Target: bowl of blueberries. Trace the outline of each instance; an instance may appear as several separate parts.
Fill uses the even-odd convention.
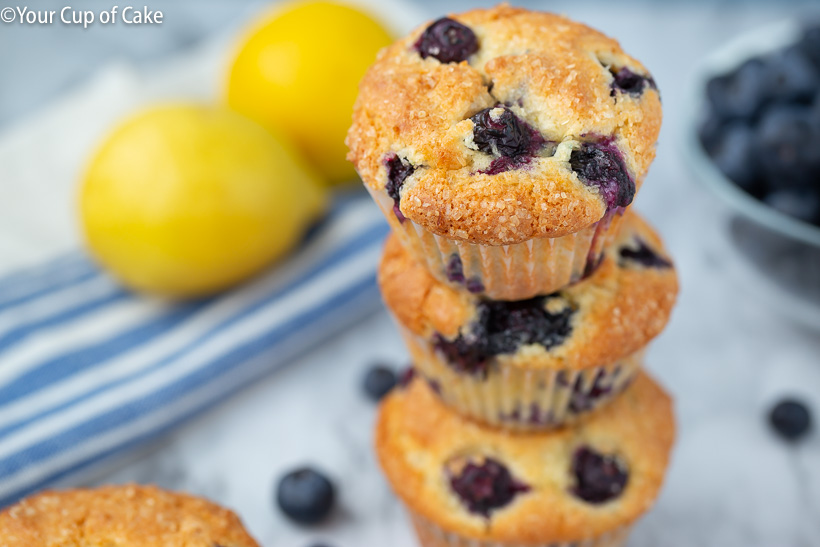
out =
[[[795,319],[820,328],[820,21],[809,24],[784,22],[739,37],[714,52],[701,64],[692,93],[693,109],[687,147],[689,162],[696,174],[733,212],[726,231],[732,247],[741,259],[745,274],[767,284],[769,298]]]

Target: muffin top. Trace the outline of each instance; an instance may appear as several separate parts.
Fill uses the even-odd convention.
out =
[[[382,467],[395,492],[413,512],[451,532],[477,539],[514,544],[541,545],[551,542],[576,541],[601,535],[631,523],[650,508],[662,484],[675,432],[670,397],[643,372],[632,385],[603,412],[591,415],[572,426],[552,432],[514,435],[466,419],[446,408],[425,382],[415,378],[405,389],[394,390],[381,407],[376,433],[376,449]]]
[[[349,156],[363,180],[373,191],[385,190],[395,201],[398,214],[441,236],[488,245],[512,244],[538,237],[556,237],[575,232],[600,219],[608,209],[628,206],[654,157],[661,120],[661,101],[653,79],[641,63],[624,53],[617,42],[588,27],[556,15],[502,5],[492,9],[479,9],[426,24],[382,51],[362,81],[347,140]]]
[[[50,547],[54,546],[107,547],[258,547],[234,513],[205,500],[188,495],[169,492],[150,486],[126,485],[41,493],[24,500],[0,513],[0,544],[4,547]]]
[[[641,349],[665,328],[677,295],[678,286],[676,273],[658,235],[636,214],[630,211],[624,215],[620,230],[613,243],[605,252],[602,262],[586,279],[550,295],[515,302],[493,301],[451,287],[437,280],[403,248],[396,236],[390,235],[379,267],[379,281],[385,302],[398,321],[411,332],[433,342],[450,365],[461,371],[474,374],[484,374],[494,359],[502,364],[530,368],[581,369],[611,364]]]

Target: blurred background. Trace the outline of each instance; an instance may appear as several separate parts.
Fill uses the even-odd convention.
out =
[[[203,494],[236,509],[262,544],[298,547],[321,541],[333,547],[416,545],[407,521],[379,473],[370,449],[375,405],[361,392],[362,377],[376,363],[399,370],[408,360],[400,338],[379,301],[372,273],[385,228],[374,205],[357,203],[363,193],[345,185],[325,191],[294,235],[286,258],[231,292],[177,305],[131,294],[86,262],[77,207],[77,187],[102,139],[127,115],[155,101],[215,101],[225,94],[229,69],[247,32],[274,3],[242,0],[155,2],[148,7],[164,12],[162,25],[0,25],[0,277],[0,398],[0,500],[7,503],[36,488],[134,480]],[[785,62],[784,93],[757,92],[770,76],[735,75],[748,58],[774,54],[799,39],[802,24],[820,20],[817,2],[641,1],[563,3],[519,0],[515,5],[560,12],[613,36],[651,71],[663,95],[664,118],[657,158],[635,204],[664,237],[679,270],[683,292],[668,328],[650,347],[647,366],[675,396],[679,420],[679,440],[665,489],[655,510],[638,525],[630,546],[820,547],[820,433],[808,425],[792,443],[769,423],[776,403],[792,399],[817,417],[820,405],[820,170],[820,128],[796,120],[820,119],[820,67],[814,77],[803,60]],[[174,420],[135,421],[121,439],[105,423],[105,404],[87,411],[103,420],[70,429],[72,405],[49,407],[50,391],[24,400],[44,376],[54,388],[83,391],[82,382],[59,384],[100,353],[123,369],[153,362],[160,373],[163,353],[201,374],[169,387],[162,404],[191,399],[185,407],[169,410]],[[303,463],[320,467],[335,481],[340,501],[331,519],[316,527],[296,527],[278,511],[272,493],[278,476]],[[400,2],[354,2],[397,36],[429,19],[493,2],[407,0]],[[225,354],[236,374],[222,379],[194,365],[200,354],[215,355],[256,328],[263,346]],[[318,290],[333,285],[309,316],[278,299],[289,290]],[[362,269],[319,278],[305,273],[331,267],[322,261],[355,239],[345,259]],[[359,39],[350,33],[337,46],[318,44],[318,52],[341,58]],[[749,176],[761,139],[782,163],[757,165]],[[51,419],[39,429],[25,428],[29,403]],[[114,2],[75,2],[74,10],[108,10]],[[60,302],[26,303],[40,292],[65,294]],[[137,356],[133,349],[173,331],[165,347],[156,344]],[[219,331],[245,309],[263,314]],[[774,180],[767,171],[796,168],[794,180]],[[140,399],[128,416],[148,416],[152,402]],[[266,330],[279,314],[288,315],[287,330]],[[66,3],[43,1],[30,10],[60,10]],[[766,112],[789,107],[791,113],[769,122]],[[748,114],[725,108],[726,104],[751,104]],[[301,239],[326,206],[331,213]],[[110,377],[129,393],[127,378]],[[45,373],[25,375],[46,362]],[[194,393],[209,382],[222,387]],[[294,279],[304,275],[307,285],[296,287]]]

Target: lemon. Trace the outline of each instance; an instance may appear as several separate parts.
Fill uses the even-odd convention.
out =
[[[177,298],[204,295],[223,289],[253,274],[294,247],[311,221],[322,212],[327,201],[322,183],[289,149],[266,129],[227,108],[189,105],[169,105],[145,110],[116,129],[93,158],[83,180],[80,195],[81,220],[91,253],[129,288]]]
[[[227,92],[227,101],[231,107],[269,127],[278,128],[296,143],[315,167],[330,181],[336,183],[354,179],[356,173],[346,159],[345,135],[351,123],[352,110],[360,81],[369,65],[374,62],[378,51],[392,41],[390,34],[369,16],[353,8],[329,2],[315,1],[295,4],[276,14],[248,33],[230,70]]]

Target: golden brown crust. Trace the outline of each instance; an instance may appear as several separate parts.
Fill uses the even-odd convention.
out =
[[[104,547],[259,547],[244,529],[240,520],[234,513],[203,499],[183,494],[168,492],[152,486],[126,485],[41,493],[26,499],[0,513],[0,544],[4,547],[47,547],[57,546]]]
[[[617,42],[590,28],[560,16],[501,5],[491,9],[479,9],[451,17],[470,27],[478,37],[480,48],[467,62],[444,64],[431,57],[423,60],[413,46],[428,24],[383,51],[361,83],[348,140],[349,156],[366,184],[375,190],[383,189],[386,181],[385,157],[394,152],[418,168],[404,183],[400,208],[406,217],[438,235],[488,245],[513,244],[537,237],[556,237],[577,231],[600,219],[607,208],[597,191],[583,184],[568,165],[570,151],[592,135],[613,137],[636,184],[640,185],[653,158],[661,121],[660,99],[656,90],[647,88],[639,98],[622,93],[612,96],[610,66],[646,74],[645,67],[622,51]],[[535,157],[527,166],[494,175],[478,173],[489,165],[491,156],[471,148],[473,122],[469,118],[481,110],[502,102],[516,114],[538,130],[546,140],[559,144],[553,157]]]
[[[517,435],[480,425],[465,419],[445,407],[423,381],[414,380],[408,389],[394,391],[382,405],[376,431],[376,449],[382,467],[393,489],[411,511],[449,531],[471,538],[517,544],[543,545],[551,542],[576,541],[595,537],[630,524],[650,508],[661,488],[675,434],[675,427],[670,397],[645,374],[641,373],[632,386],[610,405],[606,412],[591,415],[574,426],[553,432]],[[531,487],[529,492],[518,494],[509,505],[493,512],[488,519],[468,512],[451,490],[443,471],[446,463],[456,456],[490,456],[508,467],[513,476]],[[571,456],[579,446],[589,446],[603,453],[614,454],[627,466],[629,473],[627,485],[620,497],[603,504],[589,504],[572,495]]]
[[[572,322],[572,333],[564,342],[548,350],[540,346],[525,346],[514,354],[498,356],[499,363],[528,368],[551,368],[580,369],[612,363],[641,349],[665,327],[676,299],[678,289],[677,278],[674,268],[650,268],[619,260],[618,253],[625,246],[633,245],[639,237],[661,256],[668,259],[659,237],[636,213],[626,212],[616,240],[606,252],[603,263],[590,278],[557,292],[576,309]],[[438,333],[449,339],[468,331],[477,314],[480,298],[455,289],[438,281],[402,247],[394,234],[387,241],[379,270],[379,282],[385,303],[400,323],[415,334],[429,339]]]

